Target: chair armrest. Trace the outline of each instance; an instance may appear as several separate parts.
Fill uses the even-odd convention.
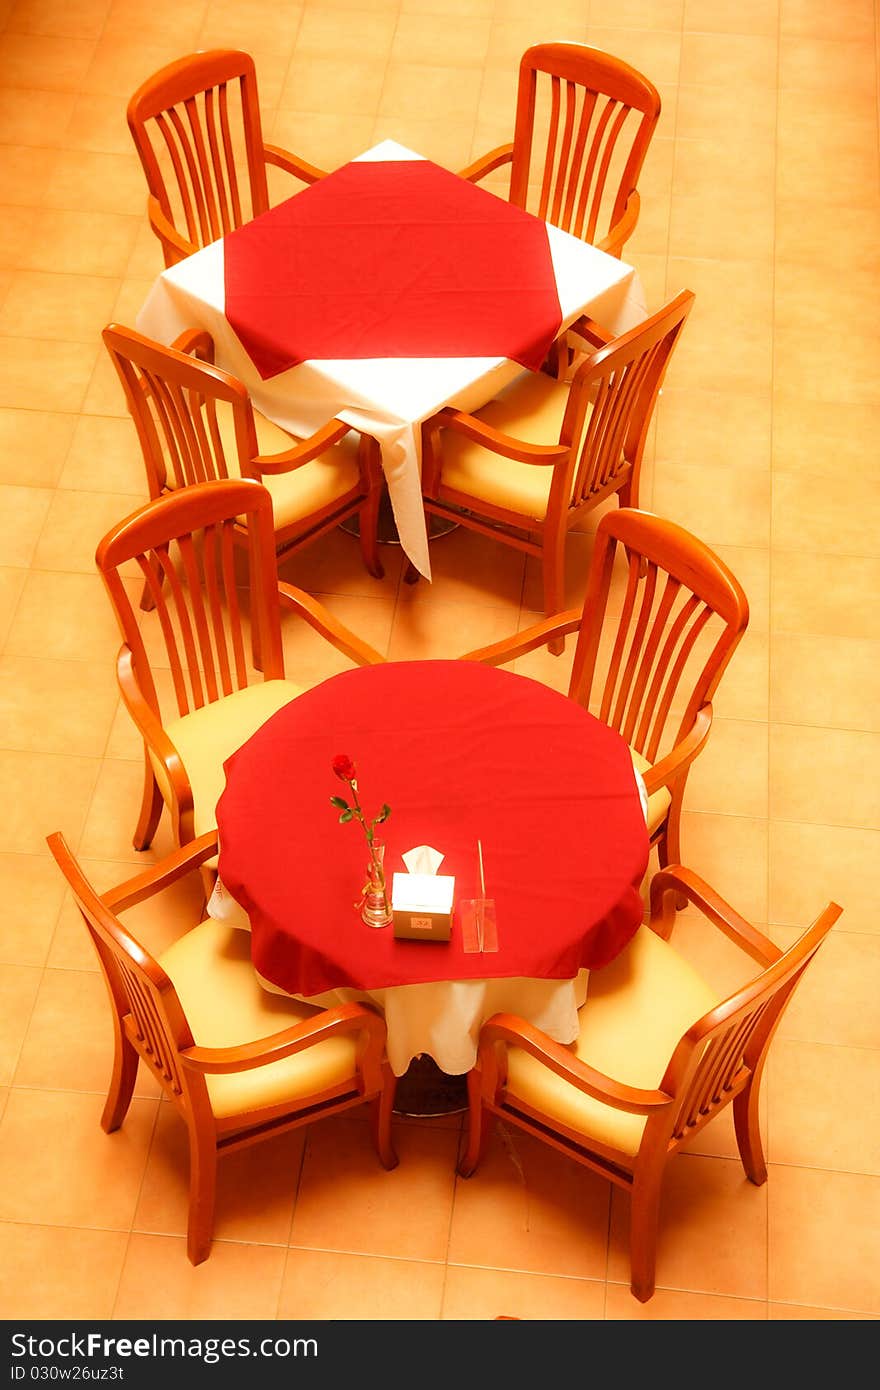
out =
[[[206,362],[213,364],[215,360],[214,349],[214,341],[212,335],[206,330],[194,328],[190,328],[183,331],[171,344],[172,349],[188,355],[193,355]]]
[[[676,918],[675,898],[681,895],[698,908],[713,924],[754,959],[764,966],[780,958],[783,953],[772,941],[748,922],[694,871],[681,865],[674,865],[659,871],[652,879],[650,893],[650,926],[661,938],[668,940]]]
[[[497,168],[512,161],[513,155],[513,142],[494,148],[463,169],[459,171],[459,177],[472,182],[477,182]]]
[[[532,444],[515,438],[495,429],[475,416],[448,406],[426,422],[425,427],[433,433],[440,429],[448,428],[501,455],[517,461],[551,467],[569,454],[569,447],[561,444],[547,445]]]
[[[306,183],[311,184],[327,176],[326,171],[303,160],[280,147],[264,143],[263,154],[265,162],[282,169]]]
[[[280,602],[295,610],[308,624],[340,651],[360,666],[384,664],[386,660],[380,653],[363,641],[331,614],[326,607],[306,592],[283,581],[279,581],[278,590]]]
[[[711,729],[713,712],[711,703],[705,703],[697,713],[692,729],[661,759],[652,765],[648,771],[642,775],[649,797],[662,787],[673,781],[687,769],[705,744]]]
[[[358,1003],[348,1003],[322,1012],[311,1018],[254,1042],[226,1048],[217,1048],[193,1046],[181,1052],[181,1061],[188,1067],[202,1074],[228,1074],[246,1071],[277,1062],[337,1035],[363,1031],[379,1050],[385,1044],[386,1024],[380,1014],[368,1006]]]
[[[555,637],[567,635],[580,629],[583,613],[582,607],[546,618],[506,639],[469,652],[458,658],[462,660],[477,661],[490,665],[500,665],[545,645]]]
[[[336,419],[332,419],[305,440],[295,443],[292,448],[272,455],[258,455],[250,461],[264,475],[276,475],[292,471],[317,457],[351,431],[351,427]]]
[[[124,703],[145,741],[163,763],[173,788],[181,815],[192,810],[193,798],[190,780],[176,748],[160,721],[144,697],[134,671],[132,651],[127,645],[122,645],[117,660],[117,680]]]
[[[510,1013],[499,1013],[492,1016],[481,1028],[478,1066],[490,1074],[494,1066],[485,1067],[484,1057],[498,1041],[521,1048],[579,1090],[606,1104],[629,1113],[649,1115],[672,1103],[672,1097],[662,1090],[635,1088],[619,1082],[578,1059],[569,1048],[555,1041],[521,1017]]]
[[[196,869],[217,853],[218,843],[217,830],[212,830],[189,842],[166,857],[158,864],[127,880],[101,895],[101,900],[114,912],[123,911],[144,901],[170,886]]]
[[[639,218],[640,208],[640,196],[637,190],[633,190],[629,196],[623,214],[617,223],[612,226],[606,236],[596,243],[597,248],[609,254],[619,258],[621,250],[634,231]]]
[[[160,204],[153,194],[148,197],[148,218],[151,227],[166,248],[166,267],[188,257],[198,248],[180,234],[162,210]],[[168,262],[167,251],[169,247],[173,253],[173,260]]]

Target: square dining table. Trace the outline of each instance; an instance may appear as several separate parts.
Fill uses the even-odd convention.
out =
[[[185,329],[206,328],[214,339],[216,364],[244,382],[258,411],[299,437],[336,417],[378,440],[400,544],[421,575],[431,578],[428,539],[420,485],[420,424],[443,407],[477,410],[524,370],[538,368],[555,338],[585,312],[615,335],[634,327],[648,315],[644,293],[634,268],[387,139],[306,189],[160,274],[135,321],[140,332],[168,345]]]

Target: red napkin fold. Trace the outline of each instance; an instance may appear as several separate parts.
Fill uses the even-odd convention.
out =
[[[561,315],[545,222],[426,160],[350,163],[224,238],[225,311],[229,322],[264,380],[306,360],[387,357],[507,357],[537,371],[559,331]]]

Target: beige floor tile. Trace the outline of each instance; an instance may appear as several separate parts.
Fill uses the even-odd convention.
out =
[[[450,25],[449,16],[441,13],[411,14],[401,13],[393,30],[393,41],[390,47],[390,56],[394,62],[436,64],[438,56],[449,52]],[[482,68],[485,61],[489,45],[491,22],[489,15],[473,15],[462,13],[455,17],[455,39],[454,56],[457,64]],[[384,36],[384,32],[371,16],[369,27]],[[300,51],[303,47],[303,38],[301,33],[297,46]]]
[[[656,458],[680,463],[732,467],[770,468],[772,400],[768,393],[749,395],[739,392],[677,388],[672,385],[664,385],[657,407]]]
[[[34,207],[39,206],[53,167],[58,157],[53,151],[26,145],[10,145],[0,147],[0,186],[3,190],[3,201],[8,206]]]
[[[718,154],[718,141],[706,135],[697,134],[687,139],[676,139],[675,146],[672,192],[675,196],[708,199],[716,197]],[[725,188],[740,190],[745,198],[773,197],[776,191],[775,174],[775,151],[772,141],[751,143],[744,141],[750,147],[745,151],[740,147],[732,161],[725,160]]]
[[[880,829],[880,791],[871,778],[865,776],[865,769],[875,767],[880,750],[880,736],[869,732],[777,724],[770,726],[770,763],[769,806],[772,819]]]
[[[772,545],[780,550],[813,550],[827,554],[876,555],[878,547],[877,539],[880,520],[880,484],[871,479],[852,481],[845,497],[823,486],[821,481],[797,474],[774,471],[771,516]]]
[[[3,1229],[4,1258],[0,1270],[0,1296],[6,1317],[15,1320],[107,1320],[111,1315],[128,1239],[126,1232],[89,1230],[55,1226],[6,1223]]]
[[[457,1179],[449,1242],[449,1264],[567,1276],[582,1279],[602,1279],[605,1273],[609,1193],[609,1185],[588,1170],[510,1125],[493,1125],[492,1139],[484,1161],[471,1179]]]
[[[586,39],[592,45],[618,56],[650,77],[655,84],[674,84],[680,82],[681,34],[674,29],[670,31],[648,28],[603,28],[591,13]]]
[[[64,490],[107,493],[132,496],[131,509],[148,499],[148,488],[144,463],[132,420],[112,417],[84,415],[79,418],[71,445],[59,481],[59,486]]]
[[[826,204],[876,207],[878,200],[876,181],[876,149],[872,150],[871,142],[876,133],[876,118],[870,107],[851,115],[848,109],[839,114],[818,108],[810,93],[782,89],[779,94],[777,149],[777,195],[782,198],[811,197]]]
[[[0,850],[17,853],[48,854],[44,838],[58,828],[75,844],[81,832],[100,765],[97,759],[76,756],[3,750],[0,754],[0,802],[7,808],[0,834]]]
[[[133,1101],[123,1127],[110,1136],[100,1126],[103,1096],[59,1091],[12,1089],[0,1129],[0,1169],[4,1175],[0,1192],[0,1219],[6,1221],[39,1220],[41,1224],[86,1227],[105,1230],[129,1230],[146,1161],[158,1101],[142,1099]],[[52,1144],[36,1145],[33,1137],[41,1131],[54,1136]]]
[[[685,0],[684,15],[684,31],[706,31],[724,33],[775,35],[777,31],[779,6],[777,0]]]
[[[31,487],[53,487],[60,477],[68,449],[78,422],[75,414],[54,414],[43,410],[5,409],[0,410],[0,479],[3,483]]]
[[[877,641],[880,637],[880,559],[856,556],[828,555],[806,552],[789,552],[780,556],[772,571],[771,621],[774,633],[795,633]]]
[[[811,266],[816,274],[836,267],[846,272],[856,265],[863,270],[876,270],[879,262],[878,235],[880,228],[880,207],[817,204],[816,199],[794,196],[776,199],[775,257],[778,263]]]
[[[144,175],[133,147],[123,153],[77,150],[66,150],[58,159],[48,179],[42,202],[48,208],[112,214],[141,214],[144,198]]]
[[[104,683],[108,689],[115,689],[115,662],[121,639],[112,608],[99,575],[33,570],[28,572],[8,635],[5,650],[5,655],[87,663],[102,673]],[[133,598],[139,593],[139,586],[132,580]]]
[[[293,110],[279,110],[272,126],[272,142],[297,153],[308,161],[330,170],[337,168],[374,144],[375,115],[371,112],[364,115]]]
[[[104,669],[81,662],[65,663],[49,662],[5,654],[0,660],[0,742],[6,749],[99,757],[103,753],[116,707],[116,692]]]
[[[128,154],[132,149],[132,139],[126,123],[120,117],[120,102],[118,96],[84,91],[76,97],[63,132],[63,147],[69,151],[86,151],[105,154]],[[145,184],[143,190],[143,202],[146,198]]]
[[[880,941],[877,936],[845,931],[842,917],[806,972],[780,1024],[778,1037],[805,1042],[857,1048],[880,1048],[880,1024],[875,1003],[880,982]],[[794,929],[774,928],[771,934],[783,948],[788,948],[800,933]]]
[[[769,542],[768,512],[770,501],[770,475],[761,470],[745,466],[735,471],[709,463],[701,467],[696,465],[658,462],[655,476],[653,509],[661,515],[674,516],[680,524],[710,545],[719,544],[742,546]]]
[[[2,997],[2,1008],[0,1012],[0,1083],[7,1084],[11,1082],[42,977],[42,971],[36,967],[24,965],[9,965],[4,967],[0,980],[0,993]]]
[[[733,89],[758,87],[771,89],[777,86],[778,45],[774,36],[760,34],[704,33],[685,32],[682,39],[680,80],[683,85],[717,85]]]
[[[769,833],[769,916],[773,923],[804,927],[815,918],[828,899],[836,899],[845,910],[841,925],[849,932],[877,933],[880,929],[876,906],[880,892],[880,831],[856,828],[772,821]]]
[[[753,147],[769,142],[772,146],[777,117],[777,94],[775,88],[770,89],[759,86],[749,86],[748,100],[744,102],[738,83],[703,85],[682,85],[679,90],[675,132],[676,140],[712,140],[717,150],[722,139],[726,142],[726,159],[733,153],[744,155]]]
[[[444,1264],[294,1248],[288,1251],[277,1317],[296,1321],[314,1319],[436,1320],[439,1316],[447,1274]]]
[[[456,122],[475,119],[480,92],[481,73],[473,68],[458,66],[436,66],[407,62],[390,62],[384,79],[378,113],[383,116],[396,116],[423,115],[426,111],[443,110],[450,121]]]
[[[880,1125],[873,1099],[880,1095],[880,1051],[800,1042],[781,1038],[776,1041],[769,1060],[766,1085],[769,1095],[770,1125],[769,1161],[776,1164],[880,1175]],[[804,1087],[804,1077],[809,1077],[809,1088]]]
[[[774,1165],[769,1178],[769,1298],[774,1302],[802,1303],[869,1313],[880,1313],[876,1273],[880,1256],[880,1178]]]
[[[47,91],[37,86],[31,89],[8,86],[0,88],[0,134],[5,143],[55,148],[69,120],[77,99],[73,92]]]
[[[684,0],[591,0],[590,13],[592,21],[607,27],[628,27],[657,28],[669,30],[681,29],[684,10]]]
[[[484,605],[488,608],[499,608],[510,614],[510,628],[513,629],[523,595],[525,557],[523,553],[460,526],[446,535],[431,541],[431,562],[432,576],[430,582],[419,580],[417,584],[402,583],[399,590],[398,607],[426,598],[425,590],[430,587],[430,602]]]
[[[388,649],[388,660],[452,659],[510,635],[516,622],[508,609],[482,607],[475,609],[470,605],[442,602],[426,595],[398,605]]]
[[[182,51],[166,32],[162,43],[131,42],[120,36],[105,33],[93,47],[92,57],[80,89],[101,95],[113,95],[126,101],[140,84],[166,64],[176,60]]]
[[[565,608],[582,607],[586,591],[594,546],[595,527],[598,523],[597,515],[601,509],[596,509],[596,513],[588,513],[583,522],[584,527],[591,526],[590,532],[572,531],[567,535],[565,551]],[[522,608],[543,617],[543,567],[541,562],[533,557],[526,557],[524,579],[522,591]],[[486,540],[487,554],[493,558],[499,556],[501,548],[497,542]],[[617,503],[612,499],[609,505],[600,511],[616,510]],[[509,554],[515,558],[515,551]]]
[[[0,898],[5,904],[0,933],[0,960],[5,964],[40,967],[45,963],[61,906],[63,891],[62,881],[54,864],[40,856],[2,853],[0,857]]]
[[[208,1259],[196,1268],[189,1263],[184,1238],[134,1233],[129,1242],[114,1309],[114,1318],[121,1320],[191,1320],[267,1319],[275,1316],[286,1251],[278,1247],[215,1241]]]
[[[281,562],[279,572],[281,579],[321,597],[331,593],[393,600],[397,593],[404,557],[401,547],[395,544],[382,544],[380,557],[385,577],[380,581],[370,575],[364,566],[358,539],[337,527],[304,549],[296,552]]]
[[[763,820],[732,816],[685,812],[682,817],[681,836],[683,861],[699,873],[747,919],[757,924],[767,920],[767,822]]]
[[[20,262],[22,269],[80,275],[122,276],[125,272],[139,226],[139,217],[99,211],[44,209],[35,216],[30,243],[24,249]]]
[[[5,86],[61,92],[72,92],[78,90],[85,80],[96,47],[94,39],[8,32],[0,36],[0,58]]]
[[[547,35],[546,20],[532,9],[526,11],[519,9],[495,13],[489,39],[486,62],[491,65],[506,65],[515,71],[522,55],[528,47],[545,40]],[[565,40],[583,42],[588,39],[587,8],[580,5],[575,12],[569,0],[564,16],[558,16],[556,36]]]
[[[668,1164],[660,1210],[656,1275],[658,1287],[762,1300],[767,1297],[766,1245],[767,1241],[767,1187],[757,1188],[747,1180],[739,1163],[723,1159],[681,1155]],[[629,1278],[628,1234],[629,1230],[629,1197],[616,1189],[613,1196],[608,1269],[608,1281],[621,1282]]]
[[[770,1302],[768,1306],[770,1320],[844,1320],[848,1321],[865,1320],[875,1320],[880,1315],[876,1315],[854,1312],[850,1310],[837,1310],[801,1305]]]
[[[44,971],[16,1068],[14,1082],[16,1087],[92,1092],[105,1097],[111,1076],[113,1060],[113,1030],[105,983],[97,973],[49,968]],[[142,1097],[158,1097],[161,1091],[157,1080],[141,1067],[134,1095]]]
[[[347,114],[360,116],[377,113],[382,88],[384,65],[375,63],[366,58],[344,57],[319,57],[294,54],[279,99],[279,110],[288,111]]]
[[[91,574],[95,573],[95,553],[98,543],[111,528],[136,510],[137,502],[130,494],[101,493],[94,491],[63,491],[59,489],[50,507],[34,557],[34,565],[39,569]]]
[[[134,40],[159,43],[166,42],[170,32],[178,38],[181,53],[195,47],[198,34],[210,5],[210,0],[189,0],[182,14],[179,6],[172,0],[160,0],[146,8],[135,0],[113,0],[102,34],[130,41]]]
[[[838,39],[844,29],[850,36],[870,39],[873,31],[872,20],[872,8],[870,0],[842,0],[832,15],[820,0],[779,0],[780,32],[784,35],[804,35],[832,39]]]
[[[678,257],[700,257],[736,260],[749,259],[768,261],[773,256],[774,238],[774,199],[770,191],[758,185],[747,190],[735,186],[712,190],[711,194],[672,194],[669,228],[669,253]]]
[[[770,329],[772,297],[770,263],[760,260],[701,260],[675,256],[669,260],[669,281],[685,285],[695,293],[696,301],[685,331],[676,347],[673,383],[680,388],[716,389],[722,379],[729,390],[764,393],[770,384],[772,335]]]
[[[399,1167],[388,1173],[379,1164],[365,1124],[340,1118],[327,1120],[310,1127],[290,1237],[291,1246],[442,1262],[446,1258],[458,1134],[419,1127],[396,1127],[394,1138],[400,1159]],[[405,1211],[408,1219],[402,1223],[400,1213]]]
[[[452,123],[432,116],[428,118],[413,116],[405,117],[384,115],[377,116],[372,131],[371,144],[386,139],[393,139],[445,168],[456,171],[464,167],[469,161],[475,123],[470,119]]]
[[[875,639],[799,634],[774,634],[771,640],[770,718],[786,724],[807,724],[880,731],[880,643]]]
[[[296,55],[312,54],[318,57],[331,53],[335,55],[368,58],[380,67],[387,58],[394,39],[397,18],[391,8],[371,15],[366,7],[329,10],[306,5],[296,38]]]
[[[767,725],[752,721],[715,718],[708,744],[693,764],[688,780],[685,804],[688,810],[735,816],[760,817],[767,815]]]
[[[598,1279],[560,1278],[545,1275],[449,1265],[443,1300],[442,1318],[447,1321],[488,1320],[500,1316],[535,1321],[600,1320],[605,1316],[604,1307],[606,1294],[604,1280]]]
[[[61,412],[75,411],[80,408],[94,367],[95,343],[64,342],[6,337],[0,339],[0,405]]]
[[[7,29],[11,32],[25,33],[77,38],[96,38],[100,35],[113,0],[11,0],[8,9]]]
[[[352,666],[352,661],[309,627],[293,610],[283,613],[282,628],[286,674],[288,679],[306,687]],[[374,598],[345,594],[326,594],[321,596],[321,601],[339,621],[382,655],[388,654],[394,611],[393,599]]]
[[[3,649],[18,606],[27,575],[23,569],[8,567],[0,567],[0,650]]]
[[[821,36],[804,36],[782,33],[779,45],[779,87],[813,92],[822,97],[833,93],[848,102],[872,97],[875,85],[875,60],[869,45],[852,38],[843,39],[833,34]]]
[[[0,267],[5,273],[18,268],[24,263],[33,243],[36,227],[41,214],[36,208],[11,206],[4,211],[4,217],[0,227]]]
[[[163,815],[152,850],[146,853],[134,851],[131,840],[140,808],[143,776],[143,766],[135,762],[105,760],[102,764],[78,849],[85,856],[139,865],[169,851],[171,847],[170,821],[167,813]]]
[[[82,407],[83,415],[113,416],[129,419],[123,390],[114,367],[105,351],[101,348],[99,352]],[[153,244],[158,245],[153,237],[150,247],[150,255],[156,254]],[[157,274],[161,266],[157,264],[156,270]]]
[[[763,1300],[738,1298],[659,1289],[647,1304],[640,1304],[625,1285],[608,1283],[605,1318],[609,1320],[675,1320],[686,1321],[709,1320],[766,1320],[767,1306]]]
[[[305,1129],[296,1129],[288,1134],[223,1157],[218,1166],[218,1187],[214,1229],[216,1238],[263,1245],[287,1245],[305,1141]],[[156,1234],[181,1235],[187,1234],[189,1159],[186,1127],[172,1106],[161,1106],[134,1220],[134,1230]]]

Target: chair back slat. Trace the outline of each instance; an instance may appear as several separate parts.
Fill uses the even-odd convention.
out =
[[[710,700],[748,624],[748,603],[742,588],[727,566],[702,542],[672,522],[645,512],[625,508],[605,514],[599,524],[584,609],[568,694],[595,712],[652,764],[691,730],[697,714]],[[619,546],[626,562],[626,587],[616,617],[607,612]]]
[[[250,56],[238,51],[220,50],[188,56],[166,66],[145,82],[132,97],[128,109],[128,121],[152,195],[179,234],[190,244],[186,253],[165,243],[166,264],[171,264],[269,209],[255,69]]]
[[[594,243],[620,219],[636,183],[660,113],[660,96],[650,82],[629,65],[599,50],[577,43],[547,43],[529,48],[521,59],[510,188],[510,200],[570,233]]]

